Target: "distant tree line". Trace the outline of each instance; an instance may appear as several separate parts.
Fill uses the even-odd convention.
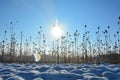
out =
[[[118,31],[115,32],[117,33],[111,33],[110,30],[111,27],[109,25],[105,30],[101,30],[101,27],[97,27],[97,31],[95,32],[96,36],[95,35],[96,39],[93,43],[91,36],[90,37],[90,32],[91,31],[87,30],[87,25],[84,26],[84,33],[82,34],[81,35],[77,29],[73,34],[69,34],[69,32],[66,32],[66,34],[61,36],[61,38],[52,41],[50,49],[51,50],[47,51],[47,47],[48,45],[46,41],[46,37],[47,37],[44,33],[41,26],[38,32],[38,34],[35,41],[34,40],[33,41],[31,36],[27,39],[25,40],[23,37],[23,32],[20,32],[20,42],[17,41],[15,32],[13,30],[13,22],[10,23],[11,27],[11,35],[9,40],[6,36],[7,34],[7,30],[4,31],[4,36],[3,40],[0,41],[0,62],[4,62],[11,63],[15,62],[22,63],[33,63],[32,56],[33,53],[39,52],[41,56],[41,60],[37,63],[105,63],[103,62],[110,63],[120,63],[120,18],[119,16],[118,27]],[[80,36],[82,36],[82,42],[79,42]],[[115,39],[111,39],[111,36],[115,37],[113,38]],[[23,41],[24,40],[26,41]]]

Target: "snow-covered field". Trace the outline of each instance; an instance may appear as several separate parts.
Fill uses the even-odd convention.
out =
[[[0,63],[0,80],[120,80],[120,63],[119,65],[107,64],[98,64],[100,65],[94,64],[17,64],[13,63],[15,64]]]

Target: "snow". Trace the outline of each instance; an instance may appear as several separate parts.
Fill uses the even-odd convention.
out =
[[[18,64],[14,63],[10,64],[6,63],[0,63],[0,80],[120,80],[120,64],[34,64],[36,63],[32,64]]]

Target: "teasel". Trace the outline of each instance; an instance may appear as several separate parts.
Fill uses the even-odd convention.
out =
[[[120,34],[118,30],[117,33],[117,38],[118,36],[117,41],[118,49],[118,53],[120,53]]]
[[[42,42],[42,36],[43,32],[42,27],[41,25],[40,28],[38,32],[38,50],[41,54],[42,51],[41,47],[43,46],[41,46]]]
[[[23,42],[22,44],[23,40],[23,32],[21,30],[20,37],[20,62],[22,59],[22,48]]]

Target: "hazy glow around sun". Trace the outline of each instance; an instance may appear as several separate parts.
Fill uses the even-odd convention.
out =
[[[52,35],[56,38],[60,38],[62,35],[63,31],[61,27],[57,22],[57,19],[55,23],[55,24],[52,28]]]
[[[56,38],[60,38],[62,35],[62,29],[60,27],[56,26],[52,28],[52,35]]]

